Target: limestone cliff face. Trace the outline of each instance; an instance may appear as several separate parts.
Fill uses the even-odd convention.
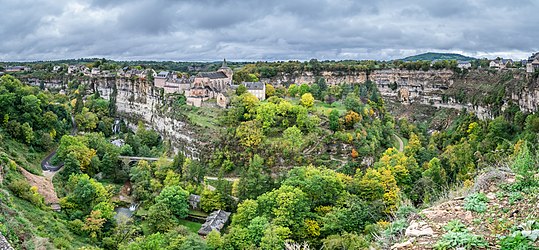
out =
[[[187,122],[171,118],[168,114],[170,113],[169,106],[170,100],[162,94],[162,90],[153,86],[144,80],[124,78],[92,78],[90,84],[96,88],[100,93],[102,97],[108,99],[115,98],[116,107],[118,116],[124,118],[130,127],[136,129],[138,121],[144,122],[147,127],[153,129],[161,134],[163,138],[170,141],[172,146],[176,149],[193,158],[198,158],[201,144],[198,140],[194,129]]]
[[[316,74],[312,72],[305,72],[301,73],[297,72],[292,74],[286,73],[280,73],[276,76],[270,79],[262,79],[260,80],[266,83],[270,83],[279,85],[287,83],[291,83],[300,84],[304,83],[311,84],[321,77],[325,78],[327,83],[331,85],[335,85],[345,83],[361,83],[365,82],[367,78],[367,74],[364,72],[338,72],[324,71],[319,74]]]
[[[368,79],[375,83],[386,101],[398,102],[406,104],[413,103],[419,103],[439,107],[459,109],[465,108],[473,112],[483,119],[493,117],[493,105],[483,101],[488,98],[489,92],[502,90],[504,103],[511,101],[520,106],[521,110],[531,112],[538,111],[539,101],[539,80],[521,72],[495,72],[486,70],[478,71],[472,71],[464,75],[458,75],[449,70],[411,71],[395,69],[391,70],[376,70],[369,73],[361,72],[322,72],[318,74],[307,72],[290,74],[282,72],[272,79],[261,79],[265,82],[279,85],[293,83],[299,84],[303,83],[312,84],[322,76],[330,86],[345,83],[362,84]],[[103,97],[108,99],[115,98],[118,115],[126,120],[130,126],[136,128],[136,124],[139,120],[144,122],[146,126],[159,132],[165,139],[170,140],[173,147],[192,157],[198,158],[205,146],[205,140],[197,137],[197,128],[185,121],[172,118],[168,104],[172,103],[160,88],[155,87],[144,80],[118,77],[94,77],[83,81],[98,90]],[[44,86],[51,89],[57,85],[48,84]],[[466,98],[456,98],[459,92]]]
[[[322,76],[329,85],[345,83],[350,83],[359,84],[364,83],[368,79],[376,84],[384,99],[388,101],[395,101],[405,103],[418,103],[430,105],[437,107],[460,109],[464,108],[475,113],[482,119],[493,117],[489,108],[465,102],[458,103],[454,98],[449,97],[443,98],[447,90],[451,88],[456,77],[452,70],[440,70],[416,71],[393,69],[385,70],[373,70],[368,76],[366,72],[354,72],[350,73],[342,72],[321,72],[318,76],[311,72],[307,72],[290,74],[282,73],[271,79],[263,79],[264,82],[268,82],[280,85],[280,84],[291,83],[300,84],[304,83],[311,84],[317,81]]]
[[[535,112],[539,111],[539,78],[531,79],[531,84],[520,91],[512,92],[510,97],[512,101],[520,106],[521,110],[531,112]]]

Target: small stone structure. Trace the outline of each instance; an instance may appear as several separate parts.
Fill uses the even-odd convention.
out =
[[[211,231],[215,230],[219,232],[221,231],[228,221],[229,217],[231,213],[222,210],[218,210],[213,212],[206,218],[206,222],[202,225],[198,232],[199,235],[204,236],[208,235]]]
[[[193,209],[198,209],[200,203],[201,197],[199,195],[191,194],[189,197],[189,204],[192,210]]]

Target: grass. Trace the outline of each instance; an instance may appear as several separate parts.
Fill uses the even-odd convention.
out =
[[[189,214],[191,215],[204,217],[208,216],[208,214],[202,211],[194,210],[189,210]]]
[[[218,117],[222,114],[222,109],[203,107],[198,108],[194,108],[187,113],[187,118],[188,117],[192,124],[205,128],[209,128],[213,130],[218,130],[222,128],[219,126]]]
[[[3,151],[8,155],[20,166],[32,173],[41,176],[42,172],[40,164],[42,159],[47,155],[47,152],[37,152],[23,144],[14,140],[10,139],[5,135],[3,135],[3,139],[0,143],[0,152]]]
[[[69,242],[69,246],[76,248],[84,246],[88,244],[85,237],[79,236],[74,234],[69,230],[67,221],[61,219],[61,215],[56,212],[48,210],[43,210],[35,206],[29,202],[16,197],[12,196],[13,207],[18,213],[15,219],[5,224],[6,227],[15,228],[20,227],[15,221],[21,222],[25,221],[24,230],[26,232],[39,237],[47,238],[50,243],[54,242],[57,247],[61,247],[61,241],[57,241],[56,239],[61,239],[66,242]]]
[[[186,220],[179,220],[179,224],[185,226],[189,231],[194,233],[197,234],[202,224],[199,223]]]
[[[313,107],[316,111],[327,116],[329,116],[330,112],[335,109],[336,110],[339,112],[339,115],[344,115],[342,114],[346,113],[346,108],[342,102],[338,101],[335,102],[331,104],[328,104],[324,102],[319,101],[315,101],[315,103]]]

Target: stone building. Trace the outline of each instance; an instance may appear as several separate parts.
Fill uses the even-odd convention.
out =
[[[526,68],[526,72],[531,73],[533,73],[539,70],[539,52],[538,52],[534,54],[527,60]]]
[[[265,84],[261,82],[243,82],[242,84],[245,86],[248,92],[256,96],[261,101],[266,99],[266,93],[265,95],[266,88]]]
[[[225,60],[224,60],[221,68],[214,72],[201,72],[196,75],[193,79],[190,89],[185,91],[185,94],[187,98],[187,104],[194,106],[200,107],[204,101],[211,99],[217,98],[217,95],[221,93],[225,93],[226,91],[232,83],[233,71],[227,65]]]
[[[233,71],[227,65],[224,59],[222,66],[217,71],[211,72],[201,72],[194,76],[188,77],[184,75],[180,76],[173,72],[163,71],[160,72],[154,76],[154,86],[163,88],[165,93],[183,93],[186,97],[186,104],[198,107],[202,106],[202,103],[210,99],[217,99],[217,104],[221,107],[226,107],[228,103],[228,99],[225,94],[232,84]]]
[[[208,235],[211,231],[215,230],[219,232],[222,230],[227,223],[230,215],[232,213],[221,210],[218,210],[213,212],[207,217],[205,222],[201,227],[198,232],[199,235],[204,236]]]

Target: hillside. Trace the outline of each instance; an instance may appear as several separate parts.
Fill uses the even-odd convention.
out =
[[[411,56],[401,59],[403,61],[424,61],[445,60],[450,60],[465,61],[469,61],[476,60],[476,58],[465,56],[460,54],[450,53],[442,53],[428,52],[422,54]]]

